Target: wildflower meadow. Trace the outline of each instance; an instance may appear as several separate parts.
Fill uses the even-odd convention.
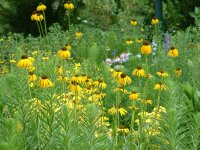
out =
[[[146,24],[133,16],[129,21],[124,21],[122,26],[115,25],[107,30],[87,26],[83,24],[75,25],[71,23],[72,14],[76,6],[73,2],[68,1],[61,6],[66,13],[66,24],[69,28],[65,31],[57,22],[48,28],[46,11],[48,7],[44,4],[39,3],[29,18],[36,27],[37,37],[30,34],[26,36],[19,33],[10,33],[6,36],[2,35],[0,39],[0,150],[111,150],[200,150],[200,145],[200,46],[200,34],[199,30],[200,20],[199,16],[194,16],[195,25],[176,32],[162,30],[161,22],[157,17],[147,18],[151,21]]]

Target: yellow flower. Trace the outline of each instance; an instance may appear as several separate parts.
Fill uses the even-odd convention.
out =
[[[59,74],[60,75],[64,74],[63,73],[63,67],[61,66],[57,66],[57,69],[56,67],[55,72]]]
[[[141,48],[141,52],[142,54],[146,54],[147,55],[152,53],[152,49],[149,43],[148,42],[144,42]]]
[[[71,50],[71,46],[69,44],[65,44],[64,49],[66,49],[70,51]]]
[[[174,71],[176,76],[178,77],[182,75],[182,69],[180,68],[176,68]]]
[[[36,10],[39,11],[45,11],[46,10],[46,6],[45,5],[40,3],[39,6],[37,6]]]
[[[74,70],[77,71],[78,71],[81,66],[81,64],[79,63],[75,63],[75,67]]]
[[[108,112],[109,114],[113,115],[117,113],[119,113],[121,116],[126,114],[127,112],[125,109],[120,107],[120,108],[113,107],[109,109]]]
[[[81,92],[81,88],[79,84],[77,82],[73,81],[71,81],[69,87],[69,91],[71,92],[80,93]]]
[[[144,77],[145,76],[145,72],[144,69],[140,68],[142,67],[137,67],[137,68],[133,70],[132,74],[138,77]]]
[[[94,85],[103,89],[104,89],[108,86],[107,85],[104,81],[105,80],[100,79],[99,80],[94,82]]]
[[[158,111],[160,113],[166,113],[167,112],[165,107],[161,106],[160,105],[158,110],[158,106],[154,108],[153,111],[153,112],[157,112]]]
[[[74,8],[73,2],[72,4],[70,1],[68,1],[64,4],[64,8],[68,10],[73,10]]]
[[[42,57],[42,60],[49,60],[49,57]]]
[[[153,101],[152,103],[152,100],[151,100],[147,98],[148,99],[142,100],[140,101],[144,104],[148,104],[152,105]]]
[[[130,93],[129,98],[131,100],[138,100],[139,96],[139,93],[138,93],[134,91]]]
[[[168,56],[171,57],[178,57],[179,53],[177,49],[175,47],[171,47],[168,51]]]
[[[78,31],[75,33],[76,39],[80,39],[83,35],[82,32]]]
[[[33,72],[29,72],[28,81],[31,82],[38,80],[37,79],[36,73],[35,75]]]
[[[125,126],[121,126],[116,130],[121,133],[122,133],[126,134],[124,133],[128,134],[129,133],[129,129],[124,127]]]
[[[138,38],[137,41],[139,43],[143,42],[143,39],[142,38]]]
[[[53,83],[49,80],[47,76],[42,76],[40,80],[38,82],[38,87],[42,88],[46,88],[53,87]]]
[[[125,41],[127,42],[125,43],[128,45],[130,45],[134,42],[130,39],[129,39]]]
[[[130,84],[131,82],[131,78],[125,74],[123,72],[118,79],[118,83],[122,85]]]
[[[81,83],[81,77],[80,76],[76,74],[77,75],[72,76],[71,79],[72,82]]]
[[[166,72],[167,71],[161,70],[157,72],[156,71],[156,75],[160,76],[161,77],[166,77],[170,75]]]
[[[29,58],[25,55],[22,55],[20,60],[18,61],[17,66],[19,68],[27,68],[32,66],[32,63],[30,59],[27,59]]]
[[[68,49],[64,48],[63,49],[58,51],[58,53],[57,53],[60,58],[63,59],[69,59],[71,57],[71,53]]]
[[[11,61],[10,59],[10,63],[16,63],[16,61],[12,59]]]
[[[114,92],[121,92],[125,94],[129,94],[129,93],[126,89],[125,90],[123,86],[121,86],[116,88],[115,87]]]
[[[69,78],[65,76],[61,75],[58,77],[58,81],[62,82],[66,82],[69,81]]]
[[[154,87],[155,90],[167,90],[167,86],[163,83],[160,82],[160,83],[155,84]]]
[[[34,21],[38,21],[39,22],[43,20],[44,18],[42,14],[38,12],[36,12],[34,11],[31,16],[31,20]]]
[[[153,25],[157,25],[159,22],[158,18],[154,17],[153,17],[151,21],[152,26]]]
[[[137,20],[133,19],[130,21],[130,23],[132,26],[136,26],[137,24]]]
[[[35,69],[35,67],[34,66],[30,66],[29,68],[28,66],[29,72],[33,72]]]
[[[119,76],[123,73],[121,72],[123,71],[117,70],[112,72],[112,76],[113,78],[117,77],[121,77]]]
[[[119,114],[122,116],[126,114],[127,112],[124,108],[120,107],[118,110]]]

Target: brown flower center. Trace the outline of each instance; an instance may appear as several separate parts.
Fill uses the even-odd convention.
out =
[[[22,55],[21,58],[22,59],[26,59],[29,58],[25,55]]]
[[[45,75],[46,76],[42,76],[42,79],[47,79],[49,78]]]

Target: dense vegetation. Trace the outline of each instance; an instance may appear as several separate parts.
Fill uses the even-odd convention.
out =
[[[191,15],[194,19],[195,25],[188,27],[185,31],[165,32],[161,29],[160,21],[156,18],[146,18],[130,16],[125,17],[126,11],[122,9],[124,14],[118,10],[119,24],[111,26],[104,22],[106,26],[101,26],[100,19],[93,16],[88,20],[78,24],[72,24],[76,19],[74,13],[78,13],[80,0],[75,3],[67,3],[59,10],[65,14],[61,22],[48,26],[49,18],[47,10],[51,8],[42,5],[33,7],[30,11],[31,24],[35,26],[34,30],[38,37],[29,34],[25,38],[23,34],[11,33],[0,38],[0,146],[0,150],[43,149],[55,150],[60,149],[72,150],[87,149],[139,149],[146,150],[165,149],[174,150],[187,149],[196,150],[200,149],[200,83],[199,79],[200,71],[199,61],[200,55],[200,35],[199,28],[200,20],[199,15],[200,9],[196,8]],[[109,1],[110,10],[116,8],[117,1]],[[84,0],[80,7],[85,10],[90,1]],[[32,13],[37,7],[38,12]],[[119,6],[124,9],[124,3]],[[89,24],[94,21],[98,24]],[[67,26],[67,31],[63,26]],[[83,16],[87,14],[82,12]]]

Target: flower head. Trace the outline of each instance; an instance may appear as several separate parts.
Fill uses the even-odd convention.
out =
[[[130,23],[132,26],[136,26],[137,24],[137,20],[133,19],[130,21]]]
[[[174,71],[176,76],[178,77],[182,75],[182,69],[180,68],[176,68]]]
[[[75,33],[76,39],[80,39],[83,35],[82,32],[78,31]]]
[[[139,93],[138,93],[134,91],[130,93],[129,98],[131,100],[138,100],[139,96]]]
[[[179,53],[177,49],[175,47],[171,47],[168,51],[168,56],[171,57],[178,57]]]
[[[63,50],[59,50],[57,54],[58,54],[58,58],[59,57],[62,59],[69,59],[71,57],[71,53],[68,49],[64,47],[64,48],[61,49]]]
[[[156,75],[160,76],[161,77],[166,77],[170,75],[166,72],[167,71],[161,70],[157,72],[156,71]]]
[[[144,42],[141,48],[141,52],[142,54],[146,54],[147,55],[152,53],[152,49],[149,43],[148,42]]]
[[[151,21],[152,26],[153,25],[157,25],[159,22],[158,18],[154,17],[153,17]]]
[[[71,1],[67,1],[64,5],[64,8],[68,10],[73,10],[74,8],[74,6],[72,2]]]
[[[154,87],[155,90],[167,90],[167,86],[163,83],[160,82],[160,83],[155,84]]]
[[[46,88],[53,87],[53,83],[49,80],[47,76],[42,76],[40,80],[38,82],[38,87],[42,88]]]
[[[130,45],[134,42],[130,39],[129,39],[125,41],[127,42],[125,43],[128,45]]]
[[[45,11],[46,10],[46,6],[44,4],[40,3],[37,7],[36,10],[39,11]]]
[[[132,83],[131,82],[131,78],[125,74],[123,73],[119,76],[118,81],[118,82],[120,85],[124,85]]]
[[[27,59],[29,58],[25,55],[22,55],[20,60],[18,61],[17,66],[19,68],[28,68],[32,66],[32,63],[30,59]]]
[[[137,68],[133,70],[132,74],[138,77],[144,77],[145,76],[145,72],[144,69],[140,68],[142,67],[137,67]]]

